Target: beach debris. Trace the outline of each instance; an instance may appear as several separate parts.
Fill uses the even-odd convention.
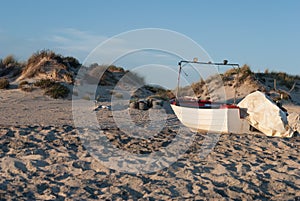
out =
[[[99,105],[100,106],[96,106],[94,109],[94,111],[98,111],[102,109],[104,109],[111,110],[111,106]]]
[[[292,137],[294,132],[288,124],[287,118],[287,114],[281,109],[268,97],[264,93],[257,91],[246,96],[238,105],[242,109],[246,110],[247,115],[246,119],[248,120],[249,124],[266,135],[268,136],[281,137]]]
[[[154,109],[161,109],[164,103],[164,101],[159,99],[154,99],[150,98],[148,99],[143,99],[135,100],[131,101],[130,105],[128,106],[132,109],[147,110],[151,108]]]

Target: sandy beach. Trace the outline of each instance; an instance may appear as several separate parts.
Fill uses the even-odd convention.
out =
[[[0,184],[0,199],[5,200],[300,200],[300,161],[299,157],[300,143],[299,133],[289,139],[267,137],[259,133],[238,135],[234,134],[217,136],[213,134],[208,135],[199,133],[194,136],[193,141],[186,151],[173,163],[158,171],[142,174],[137,174],[122,172],[109,167],[90,153],[85,146],[80,133],[72,121],[71,100],[57,100],[44,96],[40,92],[28,93],[14,89],[1,92],[0,117],[0,159],[1,163]],[[159,134],[149,139],[139,139],[125,134],[113,124],[113,118],[110,111],[106,109],[97,110],[98,121],[103,133],[112,145],[126,153],[144,154],[154,152],[169,145],[179,131],[174,125],[181,126],[174,114],[170,113],[167,117],[168,122]],[[203,151],[206,146],[210,146],[206,139],[212,139],[216,137],[217,141],[207,153]],[[289,109],[298,112],[299,106],[290,106]],[[106,149],[108,155],[115,150]],[[146,115],[144,114],[132,113],[132,115]]]
[[[300,50],[300,1],[93,1],[5,1],[1,2],[0,22],[0,201],[157,201],[252,201],[300,201],[300,63],[298,59]]]

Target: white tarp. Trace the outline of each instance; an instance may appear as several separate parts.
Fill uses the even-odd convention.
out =
[[[263,93],[259,91],[256,91],[246,96],[238,105],[240,108],[244,108],[248,115],[246,118],[251,126],[252,126],[263,133],[268,136],[285,137],[293,137],[293,131],[288,124],[286,113],[279,108],[276,104]]]

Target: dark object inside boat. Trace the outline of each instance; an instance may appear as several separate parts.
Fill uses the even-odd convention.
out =
[[[182,98],[178,98],[180,99],[173,99],[170,101],[170,105],[171,104],[183,107],[195,108],[212,109],[235,109],[239,108],[237,105],[231,104],[218,103],[212,102],[208,100],[192,99]]]

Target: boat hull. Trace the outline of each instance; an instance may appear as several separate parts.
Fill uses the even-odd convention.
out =
[[[189,128],[193,131],[199,131],[214,132],[228,134],[233,133],[240,134],[244,133],[248,131],[250,126],[246,119],[240,118],[240,108],[229,108],[217,109],[199,108],[195,108],[183,107],[171,104],[171,106],[178,119],[180,120],[182,124]]]

